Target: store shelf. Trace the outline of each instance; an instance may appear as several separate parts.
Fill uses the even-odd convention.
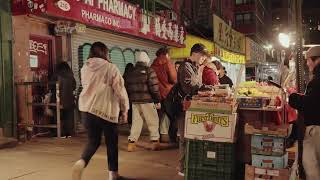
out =
[[[28,85],[32,86],[36,85],[41,86],[54,85],[57,83],[55,82],[16,82],[15,85],[24,85],[24,86]]]
[[[55,103],[36,103],[28,102],[27,104],[31,106],[51,106],[55,107],[58,105]]]
[[[240,107],[237,109],[242,110],[257,111],[266,111],[275,112],[279,112],[283,110],[283,108],[282,107],[274,108],[265,107],[263,108],[242,108]]]
[[[29,129],[27,130],[33,131],[32,127],[41,128],[48,128],[57,129],[57,137],[61,137],[61,121],[60,117],[61,113],[60,104],[60,86],[58,82],[45,82],[19,82],[15,83],[16,87],[20,87],[24,88],[24,103],[26,111],[24,111],[24,118],[17,121],[22,123],[17,124],[21,131],[22,132],[18,131],[18,137],[20,137],[19,134],[24,134],[24,129]],[[52,107],[53,112],[57,122],[57,124],[47,124],[46,125],[47,121],[43,121],[39,122],[38,121],[44,119],[48,119],[44,112],[38,113],[40,112],[34,112],[35,109],[38,109],[38,107],[44,108],[49,106]],[[36,97],[38,98],[46,96],[44,95],[49,92],[51,88],[55,88],[56,92],[56,98],[55,102],[51,103],[35,102],[29,102]],[[34,120],[36,118],[33,116],[37,116],[37,121]],[[26,140],[26,136],[21,137]],[[36,86],[35,90],[32,89]],[[32,91],[29,91],[31,87]]]
[[[262,127],[262,129],[257,129],[253,126],[248,124],[245,124],[245,134],[252,135],[266,135],[280,137],[288,137],[289,132],[288,127],[289,126],[284,126],[280,127],[280,125],[277,129],[271,130],[267,128],[269,127]]]
[[[57,128],[57,125],[55,124],[47,124],[43,125],[33,124],[26,124],[20,123],[19,126],[33,127],[46,128]]]

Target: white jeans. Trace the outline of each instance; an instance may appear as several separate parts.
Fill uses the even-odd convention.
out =
[[[169,118],[166,113],[163,113],[163,115],[161,119],[160,120],[160,134],[163,135],[168,135],[169,131],[170,122]]]
[[[132,125],[130,135],[128,139],[135,142],[139,139],[143,126],[143,122],[145,121],[149,130],[150,134],[150,140],[154,141],[155,140],[159,140],[160,137],[159,132],[159,118],[154,104],[152,103],[147,103],[145,104],[132,104]]]
[[[306,179],[309,180],[316,180],[320,179],[320,126],[307,126],[303,143],[303,165],[306,175]],[[297,155],[296,157],[296,161],[295,161],[293,169],[297,168]],[[292,176],[294,176],[293,173]]]

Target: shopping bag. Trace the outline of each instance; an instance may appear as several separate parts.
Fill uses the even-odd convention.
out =
[[[110,68],[106,67],[105,69],[106,81],[100,84],[96,89],[94,97],[90,108],[89,109],[89,113],[93,114],[103,119],[113,123],[117,123],[119,122],[120,104],[119,99],[115,94],[113,89],[110,84],[113,82],[108,82],[108,76],[112,76],[108,72]]]

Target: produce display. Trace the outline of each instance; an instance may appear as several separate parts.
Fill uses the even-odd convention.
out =
[[[281,98],[281,94],[282,92],[280,88],[270,85],[269,84],[264,82],[260,83],[255,81],[248,81],[240,84],[238,90],[238,94],[237,92],[238,97],[239,107],[242,108],[258,108],[271,107],[275,108],[281,106],[282,99]]]
[[[268,83],[263,82],[261,83],[254,81],[248,81],[241,83],[239,86],[238,92],[238,96],[251,97],[261,97],[272,98],[272,97],[280,95],[281,91],[280,89],[274,86],[269,86]]]

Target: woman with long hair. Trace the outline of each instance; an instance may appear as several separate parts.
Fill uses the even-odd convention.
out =
[[[127,120],[127,114],[129,107],[129,102],[127,93],[124,85],[124,81],[118,68],[113,64],[108,61],[108,50],[105,44],[98,42],[94,42],[91,48],[89,58],[81,70],[81,81],[83,88],[79,98],[79,108],[82,114],[81,115],[88,133],[88,142],[83,152],[80,160],[74,164],[72,176],[73,180],[80,180],[83,171],[100,145],[102,134],[104,134],[107,150],[109,174],[109,180],[116,180],[121,179],[118,173],[118,132],[117,125],[120,119],[125,123]]]

